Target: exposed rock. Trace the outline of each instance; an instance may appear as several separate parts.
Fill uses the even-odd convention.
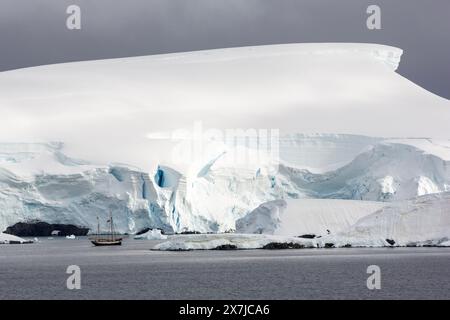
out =
[[[12,226],[8,227],[4,233],[5,233],[21,237],[33,237],[46,236],[46,237],[54,235],[55,231],[60,231],[56,234],[59,236],[66,236],[70,235],[81,236],[85,236],[89,232],[89,228],[82,227],[73,225],[59,224],[50,224],[45,222],[39,221],[32,222],[21,222],[17,223]]]
[[[135,235],[138,236],[136,235],[141,235],[146,233],[147,232],[151,230],[151,228],[145,228],[137,232],[136,233]]]
[[[141,235],[146,233],[150,231],[151,230],[156,230],[154,229],[160,230],[163,235],[165,234],[164,230],[160,228],[145,228],[135,233],[135,236]]]
[[[197,234],[201,234],[200,232],[196,231],[183,231],[178,234],[180,234],[184,235]]]
[[[392,246],[396,243],[394,240],[390,239],[386,239],[386,242]]]
[[[13,241],[9,241],[9,244],[30,244],[34,243],[34,242],[30,240],[22,241],[17,241],[11,240]]]
[[[236,250],[237,248],[237,246],[236,245],[228,244],[223,244],[225,245],[220,245],[213,249],[211,250]]]
[[[299,238],[312,239],[316,238],[316,235],[314,234],[306,234],[298,236]]]
[[[294,243],[290,242],[291,243],[284,243],[273,242],[269,243],[264,246],[263,245],[263,249],[301,249],[305,247],[303,244]]]

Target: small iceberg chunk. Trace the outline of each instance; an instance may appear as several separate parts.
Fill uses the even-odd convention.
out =
[[[22,238],[13,235],[2,233],[0,233],[0,244],[23,244],[32,243],[32,241],[26,240]]]
[[[152,229],[142,234],[138,235],[135,236],[134,239],[139,240],[162,240],[167,239],[167,236],[162,234],[160,229]]]

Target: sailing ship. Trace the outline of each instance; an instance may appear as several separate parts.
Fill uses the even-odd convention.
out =
[[[110,211],[110,216],[108,220],[107,219],[107,223],[109,223],[109,233],[107,234],[100,234],[100,224],[98,216],[97,219],[97,233],[94,237],[90,239],[92,243],[96,246],[106,246],[121,245],[122,241],[122,238],[116,236],[116,233],[114,227],[113,217],[111,212]]]

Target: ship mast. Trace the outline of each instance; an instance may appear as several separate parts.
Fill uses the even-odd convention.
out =
[[[109,220],[110,226],[109,225],[110,229],[109,231],[111,241],[113,240],[113,236],[112,231],[113,233],[112,228],[112,213],[110,210],[110,216]]]
[[[99,218],[97,215],[97,232],[96,239],[98,239],[100,234],[100,225]]]

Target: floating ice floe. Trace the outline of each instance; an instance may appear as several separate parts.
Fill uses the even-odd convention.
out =
[[[296,237],[290,237],[256,234],[211,234],[189,235],[180,236],[155,246],[154,250],[180,251],[187,250],[239,249],[261,249],[270,244],[291,244],[291,246],[310,248],[316,247],[316,241],[313,239],[304,239]]]
[[[19,244],[30,243],[33,241],[26,240],[22,238],[13,235],[2,233],[0,233],[0,244]]]

